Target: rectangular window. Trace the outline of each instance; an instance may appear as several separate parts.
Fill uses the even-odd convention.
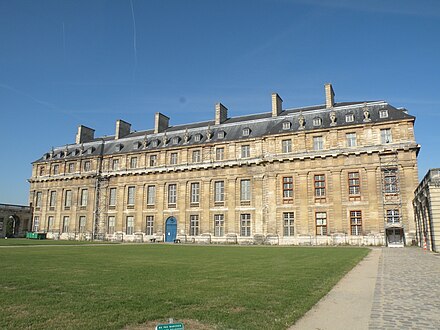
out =
[[[150,155],[149,162],[149,166],[157,166],[157,155]]]
[[[175,204],[177,203],[177,185],[175,184],[169,184],[168,189],[168,206],[173,205],[175,208]]]
[[[294,236],[294,212],[287,212],[283,213],[283,222],[284,236]]]
[[[323,137],[321,136],[316,136],[314,137],[313,138],[313,149],[316,151],[322,150],[324,149],[323,142]]]
[[[347,114],[345,117],[346,122],[354,122],[354,114]]]
[[[249,179],[245,179],[240,181],[240,200],[243,201],[250,201],[251,199],[251,183]]]
[[[39,168],[39,176],[44,176],[45,174],[45,168],[46,167],[42,166],[40,167]]]
[[[388,110],[379,110],[379,117],[382,118],[387,118],[388,116]]]
[[[170,156],[170,165],[176,165],[178,161],[178,154],[176,153],[171,153]]]
[[[134,234],[134,217],[132,216],[127,216],[126,221],[126,233],[127,235],[131,235]]]
[[[293,177],[283,177],[283,199],[285,200],[289,200],[293,199]]]
[[[56,191],[51,191],[50,194],[49,205],[50,209],[54,209],[56,205]]]
[[[70,220],[69,216],[64,216],[63,219],[63,223],[62,232],[65,233],[69,232],[69,228]]]
[[[325,192],[326,187],[325,180],[325,175],[323,174],[316,174],[318,175],[314,175],[314,183],[315,197],[322,198],[326,196],[326,190]]]
[[[249,214],[241,214],[240,217],[240,235],[248,237],[251,236],[251,215]]]
[[[72,195],[72,191],[70,190],[66,190],[65,192],[64,201],[64,205],[65,209],[69,209],[71,207]]]
[[[398,189],[397,182],[397,170],[395,169],[385,169],[384,172],[384,187],[385,193],[389,194],[393,194],[397,193]]]
[[[133,169],[137,168],[137,159],[138,161],[137,157],[131,157],[130,160],[130,168]]]
[[[107,233],[112,235],[113,234],[115,233],[115,216],[109,216],[108,219],[108,228]]]
[[[119,170],[119,159],[113,159],[112,162],[112,170]]]
[[[109,206],[114,207],[116,206],[117,194],[117,188],[110,188],[109,191]]]
[[[54,222],[54,217],[52,216],[48,216],[47,229],[48,232],[51,232],[53,230]]]
[[[156,189],[157,188],[153,185],[150,185],[148,186],[147,187],[147,205],[155,205]]]
[[[347,147],[353,147],[357,146],[357,140],[356,133],[347,133],[346,136],[346,143]]]
[[[220,148],[216,148],[216,159],[217,161],[221,161],[224,160],[224,148],[222,147]]]
[[[195,163],[201,162],[201,154],[200,150],[196,150],[192,152],[192,162]]]
[[[53,167],[53,174],[55,175],[59,174],[59,165],[57,164],[56,163]]]
[[[191,195],[190,202],[191,203],[197,203],[197,205],[200,201],[200,183],[191,183],[191,192],[190,197]]]
[[[355,236],[362,235],[362,216],[361,211],[350,211],[350,221],[351,231],[351,235],[357,235]]]
[[[68,166],[68,173],[73,173],[74,171],[75,164],[73,163],[69,163]]]
[[[190,215],[190,236],[198,236],[199,234],[199,216],[197,215]]]
[[[80,206],[82,207],[86,207],[88,203],[88,190],[86,189],[82,189],[81,192]]]
[[[289,139],[285,140],[282,140],[282,153],[291,153],[292,151],[292,141]]]
[[[316,218],[316,235],[321,235],[319,236],[326,235],[327,235],[327,216],[326,212],[316,212],[315,216]]]
[[[397,209],[386,210],[387,223],[391,224],[395,224],[400,223],[400,221],[399,210]]]
[[[387,144],[392,142],[392,138],[391,129],[387,128],[389,129],[382,129],[380,130],[381,136],[381,143],[383,144]]]
[[[84,171],[90,171],[91,169],[91,162],[89,161],[85,161],[84,164]]]
[[[348,175],[349,195],[353,196],[354,195],[360,195],[360,179],[359,172],[349,172]]]
[[[241,158],[249,158],[250,156],[250,145],[242,145],[241,148]]]
[[[224,202],[225,200],[225,192],[224,181],[216,181],[214,184],[214,202]]]
[[[214,215],[214,236],[224,236],[224,215],[222,214],[218,214]]]
[[[38,232],[39,230],[40,223],[40,219],[39,216],[35,216],[34,218],[33,229],[34,232]]]
[[[42,199],[42,192],[36,192],[35,205],[36,208],[40,208],[41,207]]]
[[[84,216],[80,216],[79,219],[79,232],[81,233],[85,233],[86,229],[86,217]]]
[[[135,202],[135,187],[133,186],[129,186],[128,188],[127,201],[127,205],[130,206],[134,206]]]
[[[154,216],[146,216],[146,235],[153,235],[154,233]]]

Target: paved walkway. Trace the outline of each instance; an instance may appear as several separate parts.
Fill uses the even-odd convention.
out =
[[[376,248],[365,259],[348,274],[319,302],[294,325],[289,330],[302,329],[306,330],[359,329],[440,329],[440,255],[426,252],[419,248]]]

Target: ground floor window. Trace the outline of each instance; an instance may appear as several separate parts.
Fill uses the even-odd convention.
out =
[[[191,215],[190,218],[190,234],[191,236],[195,236],[199,235],[199,216],[197,215]]]
[[[147,216],[146,219],[146,235],[153,235],[154,231],[154,216]]]
[[[286,212],[284,213],[283,214],[283,220],[284,236],[293,236],[294,234],[294,212]]]
[[[40,221],[39,216],[35,216],[34,219],[34,223],[33,230],[34,232],[38,232],[39,230]]]
[[[81,233],[85,233],[86,227],[86,217],[84,216],[80,216],[79,219],[79,232]]]
[[[53,230],[54,221],[54,217],[53,216],[49,216],[48,218],[47,227],[47,231],[49,232]]]
[[[115,216],[109,216],[108,219],[108,234],[114,234],[115,230]]]
[[[224,215],[222,214],[218,214],[214,215],[214,236],[224,236]]]
[[[67,233],[69,230],[70,219],[69,216],[64,216],[63,219],[63,224],[62,231],[63,233]]]
[[[132,216],[127,216],[126,221],[126,233],[127,235],[131,235],[134,234],[134,217]]]
[[[315,213],[316,223],[316,235],[327,235],[327,213],[325,212],[317,212]]]
[[[251,215],[249,214],[241,214],[240,219],[240,232],[241,236],[251,236]]]
[[[362,216],[361,211],[350,211],[350,219],[351,231],[351,235],[362,235]]]

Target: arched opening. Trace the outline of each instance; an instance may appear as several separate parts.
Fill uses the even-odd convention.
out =
[[[174,242],[175,238],[176,240],[177,232],[177,221],[175,217],[171,216],[166,220],[165,227],[165,242]]]
[[[5,237],[11,238],[16,236],[17,235],[19,231],[20,221],[19,217],[15,215],[11,215],[8,219],[6,225],[6,230]]]

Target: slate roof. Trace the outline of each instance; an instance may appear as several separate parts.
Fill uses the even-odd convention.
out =
[[[368,101],[366,102],[355,102],[335,103],[332,108],[327,108],[323,105],[283,110],[277,117],[273,117],[271,112],[229,118],[222,124],[216,126],[214,121],[209,121],[171,126],[163,132],[154,135],[153,129],[142,131],[133,132],[122,138],[115,140],[114,136],[98,138],[83,144],[73,144],[55,148],[34,162],[45,161],[49,159],[59,159],[91,156],[115,154],[146,150],[158,150],[169,147],[190,146],[201,146],[206,143],[237,141],[260,137],[269,135],[302,131],[309,131],[363,124],[371,122],[376,123],[407,119],[415,120],[414,116],[408,115],[405,109],[398,109],[383,101]],[[380,118],[378,110],[388,110],[388,118]],[[364,122],[364,112],[365,108],[370,113],[369,121]],[[321,125],[313,126],[313,118],[321,118]],[[292,126],[287,130],[283,129],[284,121],[289,121]],[[354,122],[346,122],[347,114],[353,114]],[[250,136],[243,136],[243,128],[250,128]],[[300,128],[299,119],[300,115],[305,119],[304,127]],[[336,117],[336,121],[332,126],[330,115],[333,111]],[[224,131],[224,138],[218,138],[218,131]],[[186,143],[184,137],[187,130],[189,139]],[[172,143],[174,136],[179,138],[176,144]],[[195,135],[201,135],[200,141],[196,141]],[[159,141],[157,147],[154,146],[153,140]],[[163,143],[165,133],[167,140],[167,145]],[[213,135],[208,139],[208,131]],[[147,142],[145,148],[145,138]]]

